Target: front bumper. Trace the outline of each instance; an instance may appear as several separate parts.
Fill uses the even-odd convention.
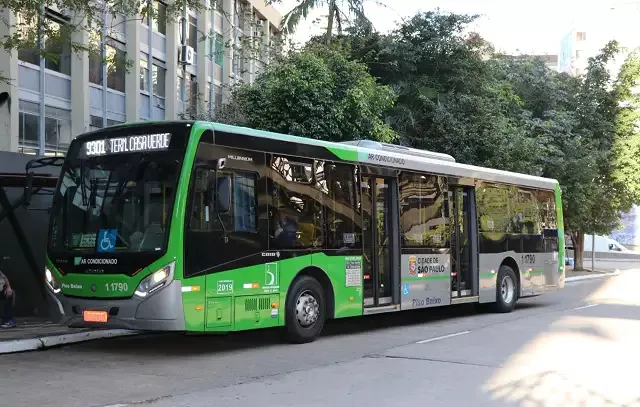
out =
[[[185,331],[185,324],[182,300],[182,286],[180,281],[174,280],[167,286],[157,291],[147,298],[134,297],[127,299],[95,299],[68,297],[61,295],[56,295],[48,290],[50,296],[56,304],[58,309],[61,314],[60,323],[74,328],[103,328],[160,331]],[[109,316],[107,323],[92,323],[83,321],[83,310],[107,311]]]

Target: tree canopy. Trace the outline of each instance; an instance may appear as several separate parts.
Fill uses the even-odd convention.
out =
[[[357,139],[374,139],[380,141],[391,142],[397,139],[397,135],[383,120],[383,113],[393,105],[395,97],[390,87],[378,84],[361,63],[349,60],[342,54],[333,50],[315,46],[300,52],[294,52],[271,67],[251,85],[241,86],[234,90],[232,103],[222,108],[221,113],[230,122],[270,131],[286,133],[323,140],[342,141]]]

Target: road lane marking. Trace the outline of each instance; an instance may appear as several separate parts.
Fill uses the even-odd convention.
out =
[[[574,308],[574,310],[579,310],[588,308],[593,307],[600,305],[601,304],[590,304],[588,305],[582,306]]]
[[[462,331],[462,332],[436,337],[416,342],[418,344],[422,344],[431,342],[439,340],[445,339],[462,335],[470,333],[470,331]]]

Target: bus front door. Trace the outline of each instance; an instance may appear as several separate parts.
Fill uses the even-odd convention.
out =
[[[393,192],[393,179],[373,176],[361,176],[361,189],[363,221],[363,267],[363,294],[365,307],[379,307],[393,304],[393,281],[391,273],[392,268],[391,247],[391,232],[392,206],[391,196]]]

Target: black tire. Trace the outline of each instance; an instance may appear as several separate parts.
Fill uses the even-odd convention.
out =
[[[499,270],[496,285],[496,301],[492,307],[495,312],[502,313],[508,313],[513,310],[518,299],[518,281],[514,270],[510,267],[506,265],[502,265]],[[505,291],[507,295],[504,294]]]
[[[285,339],[290,342],[299,344],[313,342],[320,334],[324,326],[326,319],[326,303],[324,291],[321,285],[315,278],[308,276],[301,276],[295,280],[289,290],[289,294],[286,301],[285,308]],[[316,317],[315,321],[311,321],[314,317],[306,313],[300,316],[305,322],[299,321],[298,314],[298,303],[301,301],[307,301],[307,305],[312,307]],[[315,307],[313,301],[309,302],[311,296],[314,300],[318,307]],[[303,325],[312,322],[308,327]],[[300,298],[304,293],[306,298]]]

